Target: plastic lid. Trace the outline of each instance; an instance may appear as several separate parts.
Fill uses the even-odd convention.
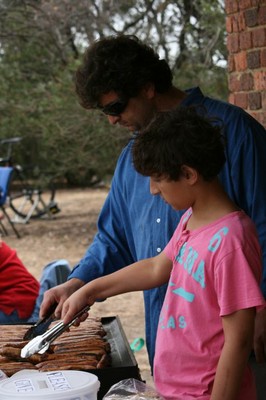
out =
[[[28,370],[24,370],[0,382],[0,396],[1,400],[12,399],[12,400],[23,399],[28,400],[32,399],[41,400],[49,398],[49,400],[67,400],[73,398],[73,396],[80,396],[81,400],[83,395],[87,395],[91,393],[96,395],[92,399],[96,399],[100,384],[97,376],[93,374],[81,371],[67,370],[43,372]]]

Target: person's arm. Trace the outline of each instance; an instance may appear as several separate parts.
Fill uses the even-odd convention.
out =
[[[266,181],[265,177],[266,171],[265,155],[266,149],[266,132],[262,125],[245,113],[241,112],[236,115],[228,113],[228,117],[230,121],[225,122],[229,125],[227,138],[229,147],[227,157],[230,161],[229,165],[228,176],[225,180],[229,186],[228,192],[235,202],[249,215],[256,225],[260,243],[262,249],[263,265],[263,274],[261,282],[261,289],[266,299],[266,200]],[[261,311],[256,314],[256,321],[254,339],[254,349],[257,361],[262,362],[266,362],[266,311]],[[240,142],[233,142],[235,137]],[[249,168],[245,168],[248,164]]]
[[[172,261],[162,252],[160,255],[134,263],[116,272],[104,277],[99,278],[93,281],[88,283],[74,293],[64,302],[62,310],[62,316],[64,323],[68,323],[74,316],[87,305],[92,306],[97,299],[105,299],[123,293],[150,289],[161,285],[167,282],[169,279],[172,267]]]
[[[134,203],[141,213],[142,202],[138,198],[143,200],[142,187],[134,188],[134,184],[131,184],[134,179],[135,173],[134,174],[130,154],[130,149],[128,145],[120,155],[112,180],[111,188],[100,212],[97,224],[97,232],[91,244],[88,248],[84,256],[74,268],[68,278],[76,278],[85,282],[89,282],[101,276],[107,275],[127,265],[131,264],[137,260],[135,249],[136,238],[132,226],[134,221],[133,208],[130,202],[134,200]]]
[[[213,387],[211,396],[211,400],[235,400],[238,396],[244,373],[251,350],[252,346],[254,328],[255,312],[255,308],[250,308],[248,309],[240,310],[232,314],[222,317],[223,328],[225,339],[224,344],[217,368]]]
[[[266,331],[266,307],[262,310],[258,311],[256,315],[255,326],[254,338],[254,342],[253,346],[256,357],[256,362],[261,363],[266,362]]]
[[[44,317],[47,313],[49,309],[55,302],[59,304],[56,310],[56,316],[60,318],[61,309],[64,302],[69,296],[86,283],[91,281],[101,276],[107,275],[135,261],[134,246],[134,241],[129,218],[128,202],[123,194],[125,183],[128,179],[128,174],[132,164],[128,160],[128,156],[129,150],[125,149],[120,156],[113,179],[111,188],[105,201],[99,216],[97,225],[98,231],[84,256],[71,272],[66,283],[52,289],[46,292],[40,309],[40,318]]]
[[[243,164],[239,163],[239,167],[242,170],[238,176],[239,184],[241,188],[238,193],[241,198],[239,201],[240,207],[245,210],[255,223],[262,251],[263,268],[262,273],[261,288],[265,299],[266,297],[266,200],[266,181],[265,177],[266,171],[265,155],[266,147],[266,131],[255,122],[246,128],[245,135],[246,138],[242,146],[239,150],[239,157],[244,161],[245,165],[249,165],[248,173],[243,170]],[[263,309],[256,314],[256,319],[254,337],[254,350],[257,362],[266,362],[266,313]]]
[[[60,318],[61,314],[62,307],[66,299],[86,283],[78,279],[73,278],[64,283],[54,287],[48,290],[44,293],[43,300],[41,305],[39,314],[40,318],[46,317],[49,313],[51,308],[54,304],[58,304],[54,313],[56,318]]]

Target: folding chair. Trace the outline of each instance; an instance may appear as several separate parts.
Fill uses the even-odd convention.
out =
[[[17,237],[17,238],[21,238],[19,233],[15,227],[13,222],[9,216],[6,210],[7,202],[8,191],[13,169],[12,167],[0,167],[0,208],[5,216]],[[3,225],[1,220],[0,224],[4,234],[7,234],[7,232]]]
[[[8,234],[8,233],[2,221],[5,217],[4,213],[1,213],[0,216],[0,222],[1,232],[3,236],[7,236]]]

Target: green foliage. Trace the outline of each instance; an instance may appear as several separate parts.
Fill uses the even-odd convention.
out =
[[[211,69],[206,68],[206,66],[199,64],[192,64],[188,62],[184,62],[180,68],[174,70],[174,84],[181,89],[185,90],[185,89],[194,87],[199,86],[205,95],[227,101],[228,97],[228,93],[227,72],[225,68],[218,67],[214,67]]]
[[[122,147],[128,139],[128,133],[118,127],[111,127],[104,116],[97,112],[93,111],[86,111],[80,107],[73,89],[72,73],[70,68],[63,70],[60,77],[61,78],[49,85],[48,96],[44,97],[41,102],[42,112],[40,118],[40,122],[43,127],[42,132],[42,146],[41,163],[45,166],[46,160],[51,161],[48,167],[53,168],[57,175],[66,177],[70,184],[89,185],[102,178],[108,175],[112,175],[116,159]]]
[[[15,160],[33,171],[32,166],[36,165],[70,184],[88,185],[112,175],[119,153],[129,138],[129,133],[121,128],[110,126],[104,116],[94,111],[86,111],[79,106],[74,90],[73,76],[85,45],[96,37],[119,32],[135,34],[154,46],[172,64],[174,75],[174,83],[182,89],[199,85],[206,94],[227,100],[227,82],[226,69],[217,66],[215,61],[226,59],[225,38],[225,18],[219,0],[179,1],[140,0],[127,2],[121,1],[105,1],[89,2],[85,0],[74,2],[67,0],[0,0],[0,110],[1,116],[0,137],[23,136],[23,141],[15,147]]]

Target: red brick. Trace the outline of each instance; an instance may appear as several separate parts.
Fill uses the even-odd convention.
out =
[[[227,71],[230,73],[235,71],[235,68],[234,55],[229,54],[227,60]]]
[[[258,24],[261,25],[266,24],[266,6],[261,6],[258,11]]]
[[[242,73],[239,80],[240,86],[239,84],[240,88],[239,91],[249,91],[254,89],[254,81],[252,73]]]
[[[252,36],[250,31],[244,31],[239,34],[239,43],[240,49],[242,49],[243,50],[252,48]]]
[[[262,90],[266,90],[266,71],[260,70],[262,71],[254,71],[254,89],[259,91]]]
[[[256,110],[261,109],[262,102],[261,97],[261,93],[259,92],[251,92],[249,93],[248,94],[248,101],[249,109],[252,110]]]
[[[258,111],[252,112],[249,113],[262,125],[266,128],[266,113],[262,110]]]
[[[230,14],[234,13],[238,11],[238,1],[232,0],[225,0],[225,6],[226,14]]]
[[[238,52],[239,48],[239,35],[237,34],[230,34],[227,38],[227,46],[228,50],[230,53],[234,53]]]
[[[252,35],[253,47],[261,47],[266,46],[266,28],[262,27],[260,28],[258,28],[252,31]]]
[[[232,17],[230,16],[226,16],[226,32],[228,33],[232,33],[233,29],[233,28],[232,25],[233,27]]]
[[[239,4],[239,9],[245,10],[243,9],[251,8],[252,4],[252,0],[241,0],[236,2],[240,3]]]
[[[228,73],[234,72],[235,70],[235,66],[234,55],[229,54],[227,58],[227,69]]]
[[[240,83],[239,75],[235,74],[230,74],[228,82],[229,90],[233,92],[237,92],[241,90]]]
[[[244,15],[247,27],[253,27],[257,25],[258,23],[258,10],[255,8],[251,8],[253,9],[248,9],[244,11]],[[242,3],[243,0],[240,2]]]
[[[264,127],[266,130],[266,115],[265,111],[263,111],[259,113],[259,116],[262,118],[259,118],[259,121]]]
[[[232,18],[232,28],[233,32],[237,33],[238,32],[239,32],[238,16],[238,15],[237,13],[237,15],[233,15]]]
[[[265,113],[266,107],[266,91],[265,91],[263,92],[262,93],[262,113],[261,111],[262,117],[263,117],[261,121],[262,125],[266,128],[266,111]]]
[[[264,91],[260,94],[262,94],[262,109],[265,110],[266,110],[266,91]]]
[[[258,6],[261,4],[265,3],[266,0],[237,0],[235,1],[239,3],[239,9],[245,9]]]
[[[238,14],[234,15],[228,16],[226,18],[226,29],[227,33],[231,33],[240,31],[239,30],[238,23]]]
[[[232,104],[235,104],[235,98],[234,93],[230,93],[228,98],[228,102]]]
[[[244,109],[247,109],[248,103],[248,94],[246,93],[235,93],[235,104],[240,107]]]
[[[251,51],[247,53],[247,67],[250,69],[260,68],[261,64],[260,50],[256,50],[255,51]]]
[[[261,62],[261,67],[266,67],[266,48],[264,49],[262,49],[261,52],[260,57],[261,59],[260,64]]]
[[[241,11],[240,13],[239,11],[238,18],[238,25],[239,31],[246,31],[247,28],[245,19],[243,11]]]
[[[259,112],[257,112],[246,110],[254,119],[257,119],[257,113]]]
[[[266,115],[265,111],[261,110],[263,111],[259,113],[259,114],[261,118],[259,118],[259,122],[265,127],[266,130]]]
[[[260,61],[261,67],[266,67],[266,48],[264,49],[262,49],[260,55]]]
[[[247,52],[243,51],[240,53],[235,54],[235,67],[236,71],[245,71],[247,68],[247,64],[246,53]]]

